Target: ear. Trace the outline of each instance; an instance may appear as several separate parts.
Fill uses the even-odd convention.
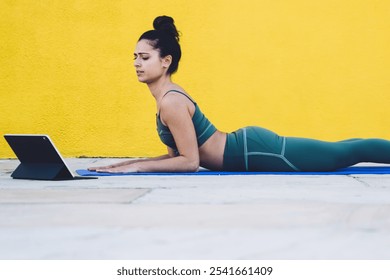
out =
[[[165,68],[169,68],[170,64],[171,66],[172,60],[172,56],[170,55],[168,55],[163,58],[162,59],[162,66]]]

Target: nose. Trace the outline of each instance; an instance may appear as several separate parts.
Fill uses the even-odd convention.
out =
[[[139,68],[141,65],[140,59],[139,58],[135,58],[137,59],[134,59],[134,66],[137,68]]]

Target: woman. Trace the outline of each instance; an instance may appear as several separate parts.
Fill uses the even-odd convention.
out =
[[[153,23],[154,29],[146,32],[141,36],[136,46],[134,57],[134,64],[139,81],[146,84],[156,101],[157,109],[157,130],[163,143],[167,145],[168,153],[159,157],[126,161],[109,166],[89,168],[89,170],[101,172],[196,172],[200,166],[213,170],[240,171],[329,171],[353,165],[360,162],[390,163],[390,141],[379,139],[352,139],[339,142],[326,142],[312,139],[289,137],[282,137],[268,130],[258,127],[246,127],[232,133],[227,134],[216,129],[203,114],[197,105],[183,88],[172,82],[171,77],[177,70],[181,55],[178,32],[171,17],[162,16],[156,18]]]

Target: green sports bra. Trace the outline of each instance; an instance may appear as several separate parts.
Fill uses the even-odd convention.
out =
[[[217,130],[215,126],[209,121],[201,111],[197,104],[189,97],[185,93],[175,90],[171,90],[166,92],[164,96],[170,92],[176,92],[181,94],[185,96],[192,101],[195,106],[195,111],[192,119],[194,126],[197,138],[198,147],[202,146]],[[160,115],[156,114],[157,131],[160,138],[163,143],[173,149],[176,155],[179,155],[176,145],[175,141],[172,134],[167,126],[166,126],[161,122]]]

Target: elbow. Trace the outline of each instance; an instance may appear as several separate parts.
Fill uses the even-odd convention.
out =
[[[198,172],[199,170],[200,164],[199,166],[199,161],[197,162],[193,162],[195,163],[190,164],[189,169],[190,172]]]
[[[193,160],[189,161],[186,169],[188,169],[185,171],[190,172],[198,172],[200,167],[200,163],[199,160]]]
[[[192,156],[180,155],[181,160],[176,170],[180,172],[198,172],[200,167],[200,160],[198,156]]]

